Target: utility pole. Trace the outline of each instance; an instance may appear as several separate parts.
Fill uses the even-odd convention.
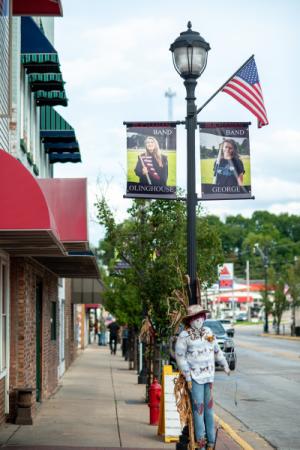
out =
[[[168,120],[171,121],[173,120],[173,97],[177,96],[176,95],[176,92],[172,91],[171,88],[167,88],[169,89],[165,92],[165,97],[167,97],[168,101]]]
[[[262,250],[257,242],[254,246],[257,251],[261,257],[263,262],[265,278],[265,315],[264,332],[267,333],[269,332],[268,319],[268,304],[267,306],[268,300],[268,274],[269,260],[268,255],[266,250],[265,249],[265,254]]]
[[[247,310],[248,321],[251,321],[251,316],[250,299],[250,273],[249,260],[247,260],[246,263],[246,275],[247,293],[247,300],[248,312]]]

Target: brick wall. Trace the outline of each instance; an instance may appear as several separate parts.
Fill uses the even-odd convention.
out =
[[[5,417],[5,380],[3,377],[0,381],[0,426],[3,422]]]
[[[65,283],[65,368],[67,369],[73,362],[77,355],[77,350],[75,341],[74,336],[74,307],[71,301],[71,280],[66,278]]]
[[[57,302],[58,291],[57,286],[57,278],[50,272],[28,258],[11,258],[10,272],[11,294],[11,329],[10,350],[11,354],[10,375],[10,410],[9,419],[15,414],[15,398],[14,389],[24,387],[36,388],[36,285],[38,281],[42,283],[42,310],[41,333],[41,399],[48,398],[57,386],[57,370],[59,359],[58,349],[59,340],[58,317],[56,321],[57,325],[56,340],[51,341],[51,328],[50,324],[51,312],[51,302]]]

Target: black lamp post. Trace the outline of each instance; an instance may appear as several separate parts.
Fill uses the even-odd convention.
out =
[[[191,290],[189,300],[189,304],[197,304],[196,293],[196,210],[197,200],[195,170],[195,131],[197,127],[197,115],[195,91],[197,80],[205,69],[207,60],[207,54],[210,49],[210,45],[202,38],[198,32],[193,31],[191,22],[187,22],[188,30],[179,34],[181,35],[169,46],[173,56],[173,63],[176,70],[183,79],[187,94],[186,98],[187,102],[187,114],[185,122],[187,133],[187,271],[190,278],[190,286]]]

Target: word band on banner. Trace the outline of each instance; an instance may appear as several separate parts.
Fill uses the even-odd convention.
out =
[[[176,128],[177,122],[128,122],[124,124],[127,126],[127,183],[126,196],[134,198],[176,198]]]
[[[162,382],[162,391],[160,407],[160,417],[158,431],[158,435],[164,435],[164,442],[175,442],[179,441],[179,437],[182,431],[182,427],[180,422],[180,418],[179,414],[177,410],[176,401],[174,392],[175,380],[180,373],[171,371],[173,366],[167,365],[163,367]]]
[[[200,154],[201,176],[202,200],[212,200],[239,199],[244,198],[252,199],[251,188],[251,170],[250,161],[249,126],[249,122],[233,123],[201,123],[199,124],[200,132]]]

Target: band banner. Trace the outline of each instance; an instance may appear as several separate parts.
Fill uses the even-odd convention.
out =
[[[202,198],[216,200],[242,198],[252,198],[251,189],[251,173],[250,156],[249,133],[249,123],[200,123],[200,155]]]
[[[134,198],[144,197],[155,198],[176,198],[176,122],[136,122],[134,123],[126,123],[127,129],[127,195]]]

